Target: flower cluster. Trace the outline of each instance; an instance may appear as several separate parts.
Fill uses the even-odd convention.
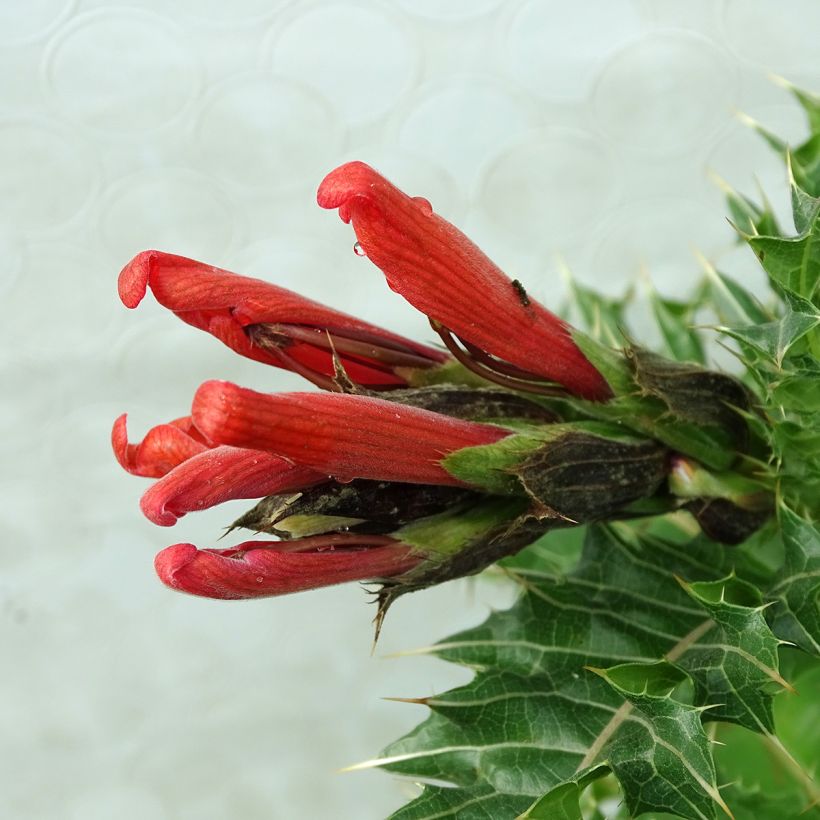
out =
[[[538,303],[423,199],[407,196],[369,166],[353,161],[331,172],[318,187],[318,204],[337,212],[355,230],[358,251],[382,270],[390,287],[428,316],[444,347],[422,345],[271,284],[156,250],[140,253],[120,272],[119,293],[125,306],[136,308],[150,287],[155,298],[185,322],[208,332],[242,356],[298,373],[323,391],[268,394],[220,381],[205,382],[195,393],[189,415],[154,427],[137,445],[128,441],[125,414],[115,421],[111,440],[118,462],[132,474],[158,479],[141,498],[143,514],[159,526],[172,526],[183,515],[233,499],[257,499],[256,505],[233,525],[268,535],[224,549],[201,549],[184,542],[162,550],[154,562],[161,581],[174,589],[214,598],[247,598],[281,594],[353,580],[380,582],[383,604],[405,591],[471,573],[533,541],[549,528],[628,515],[630,505],[653,496],[667,479],[671,457],[665,445],[594,418],[563,421],[558,405],[597,407],[613,398],[613,388],[582,351],[577,332]]]

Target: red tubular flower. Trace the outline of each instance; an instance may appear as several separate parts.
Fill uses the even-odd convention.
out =
[[[333,534],[278,542],[245,542],[227,550],[199,550],[193,544],[181,543],[165,548],[155,557],[155,568],[160,579],[169,587],[198,596],[225,599],[256,598],[290,593],[358,580],[376,580],[400,575],[416,566],[421,560],[411,548],[389,537],[346,534]]]
[[[440,462],[448,454],[466,447],[492,443],[510,435],[510,431],[491,425],[464,421],[432,412],[366,396],[326,393],[263,394],[223,381],[209,381],[200,386],[193,401],[192,416],[198,428],[215,441],[235,446],[267,451],[283,456],[342,481],[360,478],[405,482],[467,486],[443,469]]]
[[[117,460],[124,469],[135,475],[146,477],[160,477],[189,459],[208,450],[209,445],[189,417],[184,417],[153,427],[139,444],[129,444],[127,434],[127,414],[123,414],[114,421],[111,437],[112,445]]]
[[[521,382],[536,379],[555,381],[576,395],[593,400],[606,400],[612,395],[609,385],[573,342],[568,325],[529,297],[519,283],[511,281],[486,255],[461,232],[435,213],[427,200],[405,194],[363,162],[350,162],[329,173],[318,188],[317,200],[321,207],[338,210],[343,221],[352,224],[361,249],[385,273],[389,286],[441,327],[452,353],[460,355],[449,332],[456,334],[468,350],[460,356],[489,378],[509,384],[511,379]]]
[[[173,469],[146,491],[140,501],[141,510],[149,520],[161,526],[170,526],[187,513],[208,508],[228,500],[254,498],[303,489],[325,480],[325,476],[266,452],[221,446],[193,456]]]
[[[239,354],[258,361],[297,372],[324,388],[333,389],[333,350],[352,382],[376,389],[406,386],[402,368],[428,368],[449,360],[447,354],[412,341],[263,281],[242,276],[183,257],[152,250],[140,253],[127,264],[120,274],[118,285],[120,298],[127,307],[135,308],[143,298],[149,285],[157,300],[185,322],[210,333]]]

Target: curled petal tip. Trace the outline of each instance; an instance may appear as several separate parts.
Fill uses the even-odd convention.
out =
[[[219,440],[218,434],[224,427],[230,416],[231,396],[236,394],[239,388],[230,382],[218,380],[208,380],[200,385],[194,396],[192,406],[192,418],[196,427],[200,430],[209,438],[216,436],[215,440]]]
[[[144,297],[147,290],[152,263],[159,252],[151,249],[138,254],[125,265],[118,277],[118,292],[121,300],[125,306],[132,309],[137,307]]]
[[[317,201],[320,207],[328,209],[342,208],[340,215],[345,222],[349,222],[350,216],[349,209],[342,207],[353,197],[366,195],[369,189],[380,176],[372,167],[360,161],[352,161],[340,166],[329,173],[322,181],[317,192]]]
[[[121,467],[130,472],[131,467],[129,462],[128,455],[127,420],[127,414],[123,412],[115,421],[112,428],[111,439],[112,448],[116,458]]]
[[[168,547],[157,554],[154,561],[155,570],[162,583],[174,589],[180,589],[185,587],[178,581],[178,575],[194,562],[199,551],[196,546],[190,543],[179,543]]]

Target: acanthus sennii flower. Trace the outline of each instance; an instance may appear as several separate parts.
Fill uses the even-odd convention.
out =
[[[381,583],[381,613],[401,593],[475,572],[534,541],[550,529],[689,507],[705,523],[716,497],[695,496],[668,476],[682,464],[661,424],[651,427],[653,408],[684,401],[695,424],[700,406],[705,424],[739,424],[728,399],[746,396],[721,374],[672,370],[634,350],[627,359],[611,350],[613,384],[589,357],[583,335],[538,303],[519,282],[511,280],[458,230],[435,213],[427,200],[407,196],[364,163],[353,162],[336,169],[320,184],[317,201],[353,225],[360,252],[383,271],[390,286],[428,316],[445,349],[415,342],[278,287],[185,258],[152,250],[139,254],[120,273],[119,295],[127,307],[137,307],[149,287],[157,300],[189,324],[206,331],[246,358],[296,372],[327,392],[263,393],[222,381],[207,381],[195,392],[189,415],[152,428],[139,444],[128,443],[125,415],[116,420],[111,438],[117,459],[128,472],[158,479],[142,496],[141,509],[154,524],[171,526],[188,513],[233,499],[255,499],[255,506],[232,525],[272,536],[223,549],[200,549],[189,543],[174,544],[158,554],[155,567],[164,584],[183,591],[216,598],[242,598],[281,594],[353,580]],[[625,422],[619,401],[647,393],[647,413]],[[698,404],[695,392],[710,383],[722,389],[716,401]]]

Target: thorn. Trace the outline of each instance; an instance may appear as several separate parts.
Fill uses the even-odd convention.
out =
[[[762,125],[747,113],[739,109],[734,109],[733,114],[738,121],[742,123],[742,124],[755,130],[762,130]]]
[[[767,75],[767,79],[774,84],[786,90],[792,91],[795,87],[791,82],[782,76],[770,71]]]
[[[747,243],[750,239],[754,238],[754,234],[749,234],[745,232],[738,226],[728,217],[725,217],[726,220],[730,225]]]
[[[713,264],[709,260],[694,244],[691,248],[693,254],[696,260],[701,266],[706,274],[713,277],[717,275],[717,271]]]
[[[382,697],[381,700],[392,702],[406,703],[427,706],[431,698],[427,697],[414,698],[392,697]]]

